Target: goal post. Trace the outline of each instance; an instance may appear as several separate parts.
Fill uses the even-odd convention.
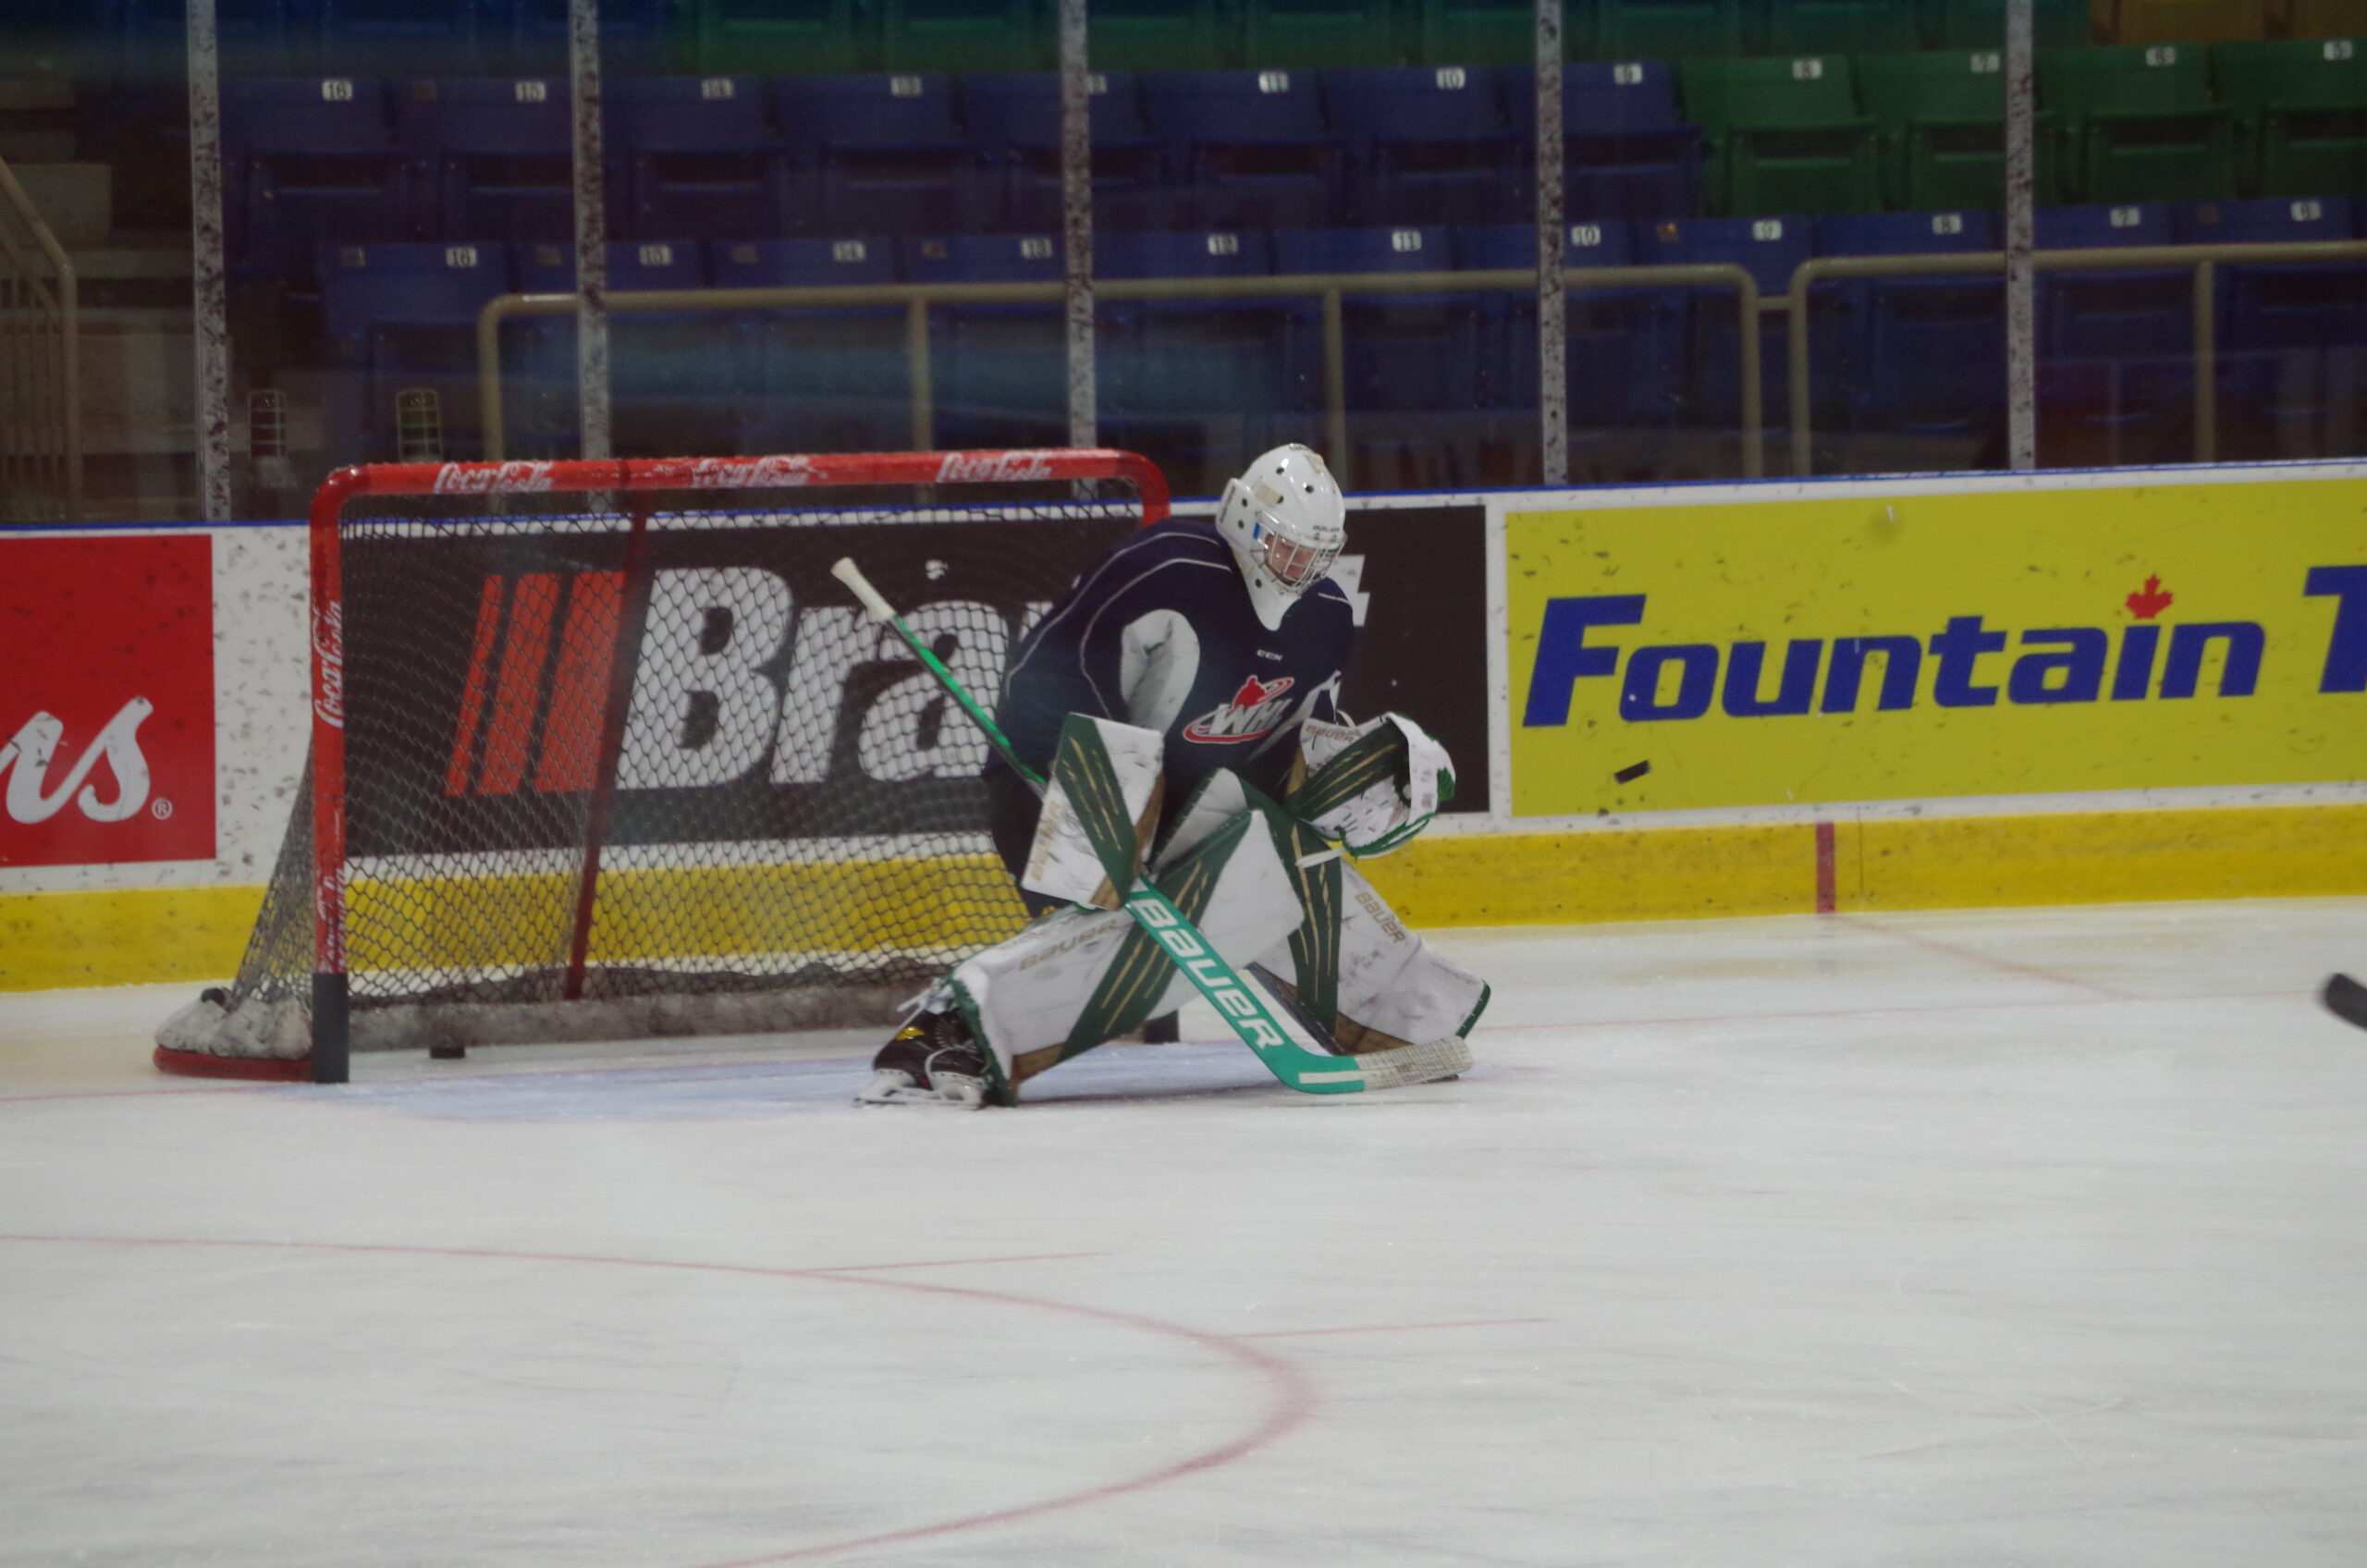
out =
[[[369,466],[338,471],[316,493],[310,521],[311,757],[257,925],[233,986],[207,993],[160,1028],[155,1061],[170,1072],[345,1082],[352,1048],[424,1047],[441,1055],[496,1041],[741,1033],[877,1022],[961,953],[1016,928],[1024,916],[987,837],[982,745],[914,660],[828,577],[828,562],[851,555],[903,603],[933,650],[984,692],[996,689],[1007,652],[1097,552],[1168,512],[1165,479],[1146,458],[1110,449],[1049,449]]]

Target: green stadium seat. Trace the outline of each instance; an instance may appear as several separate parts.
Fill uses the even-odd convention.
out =
[[[2308,196],[2367,191],[2367,38],[2303,40],[2219,44],[2211,58],[2221,99],[2234,108],[2243,152],[2243,168],[2248,187],[2263,196]]]
[[[1854,63],[1864,108],[1882,129],[1892,204],[1908,211],[1998,208],[2004,204],[2004,71],[2000,50],[1956,51],[1859,55]],[[2048,116],[2037,119],[2035,202],[2044,205],[2060,202],[2060,164]]]
[[[1740,55],[1746,43],[1743,0],[1596,0],[1591,44],[1581,44],[1573,31],[1571,54],[1602,59],[1625,60]]]
[[[1410,55],[1399,35],[1396,0],[1246,0],[1244,18],[1245,63],[1253,67],[1389,67],[1406,63]]]
[[[2283,31],[2292,39],[2329,39],[2367,35],[2367,0],[2287,0]]]
[[[896,73],[1049,69],[1057,67],[1057,32],[1051,0],[880,0],[880,68]]]
[[[1913,50],[1921,44],[1921,6],[1893,0],[1772,0],[1766,10],[1765,50],[1773,55],[1807,55],[1826,53],[1858,54]]]
[[[1946,49],[2000,49],[2004,44],[2005,0],[1932,0],[1933,43]],[[2033,0],[2033,29],[2035,47],[2077,47],[2089,42],[2091,22],[2089,0]]]
[[[2037,67],[2040,104],[2061,123],[2069,183],[2076,199],[2090,203],[2227,198],[2235,193],[2234,112],[2211,99],[2205,50],[2177,43],[2040,51]]]
[[[1845,55],[1777,58],[1690,59],[1681,66],[1682,97],[1688,116],[1701,125],[1711,144],[1710,201],[1714,210],[1736,216],[1807,212],[1870,212],[1883,207],[1881,145],[1873,120],[1858,113],[1850,62]]]
[[[1533,65],[1535,55],[1535,6],[1521,0],[1414,0],[1415,58],[1420,63],[1438,65]],[[1591,43],[1592,0],[1564,0],[1564,53],[1584,53],[1578,46]]]
[[[1091,0],[1088,19],[1088,53],[1091,65],[1101,70],[1220,69],[1236,67],[1241,59],[1236,22],[1227,0]]]
[[[2102,37],[2117,43],[2199,43],[2263,38],[2266,21],[2264,0],[2099,0]]]
[[[689,68],[693,74],[802,74],[876,68],[876,51],[870,40],[869,9],[863,0],[689,0],[681,15]]]

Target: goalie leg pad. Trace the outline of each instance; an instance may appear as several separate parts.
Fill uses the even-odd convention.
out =
[[[1161,948],[1122,912],[1071,907],[1049,916],[956,966],[950,979],[977,1040],[993,1055],[1005,1083],[1014,1088],[1030,1076],[1177,1007],[1197,993]],[[1156,881],[1227,962],[1238,966],[1287,939],[1303,921],[1303,912],[1271,837],[1256,813],[1242,813],[1160,870]]]
[[[1490,993],[1483,981],[1437,954],[1392,912],[1369,883],[1352,866],[1339,865],[1340,886],[1335,1037],[1343,1052],[1364,1055],[1466,1036],[1484,1010]],[[1280,973],[1305,973],[1294,966],[1292,948],[1283,943],[1260,961]]]

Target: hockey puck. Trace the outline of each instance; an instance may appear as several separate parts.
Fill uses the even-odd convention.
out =
[[[1648,761],[1642,761],[1614,772],[1613,777],[1615,783],[1625,784],[1631,782],[1650,773],[1652,765]]]
[[[464,1045],[445,1043],[429,1047],[428,1055],[432,1060],[448,1060],[466,1059],[467,1051]]]

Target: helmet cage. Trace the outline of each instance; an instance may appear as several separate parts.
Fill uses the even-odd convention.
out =
[[[1303,594],[1326,575],[1339,554],[1338,543],[1325,545],[1289,537],[1273,518],[1261,510],[1254,515],[1250,531],[1262,568],[1281,588],[1294,594]]]

